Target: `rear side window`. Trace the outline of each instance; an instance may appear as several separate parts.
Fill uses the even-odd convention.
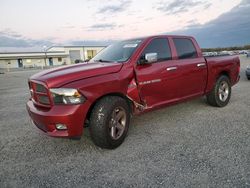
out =
[[[157,53],[158,58],[158,62],[163,61],[170,60],[172,59],[171,55],[171,51],[169,45],[168,40],[163,38],[159,38],[157,39],[153,39],[149,44],[144,50],[142,54],[142,57],[145,57],[145,54],[148,53]]]
[[[177,52],[179,60],[180,59],[184,59],[193,58],[197,57],[197,52],[194,46],[192,41],[190,39],[180,38],[175,38],[173,39]]]

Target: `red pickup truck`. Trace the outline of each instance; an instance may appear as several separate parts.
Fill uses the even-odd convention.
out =
[[[110,149],[118,147],[124,140],[128,131],[131,115],[139,114],[168,105],[206,95],[208,103],[213,106],[222,107],[228,104],[231,94],[231,87],[239,81],[240,61],[237,56],[231,56],[204,58],[200,48],[194,38],[187,36],[164,36],[155,36],[126,40],[111,45],[103,50],[86,64],[79,64],[62,67],[41,72],[34,75],[28,81],[31,97],[27,104],[27,109],[33,122],[37,127],[50,136],[61,137],[78,138],[82,135],[84,127],[89,126],[91,137],[95,144],[101,147]]]

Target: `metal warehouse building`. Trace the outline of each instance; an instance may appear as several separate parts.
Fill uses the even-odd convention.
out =
[[[45,51],[43,52],[10,52],[0,53],[0,69],[19,68],[41,67],[48,66],[57,66],[70,64],[74,64],[76,60],[80,60],[84,61],[85,60],[90,59],[103,49],[106,46],[52,46]]]

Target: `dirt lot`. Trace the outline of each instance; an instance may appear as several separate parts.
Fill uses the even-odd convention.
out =
[[[122,145],[115,150],[103,150],[93,145],[87,129],[81,140],[77,141],[68,139],[50,138],[41,133],[29,122],[29,118],[25,108],[25,103],[28,99],[29,95],[26,79],[37,71],[23,71],[0,74],[0,187],[68,187],[72,186],[83,187],[212,187],[250,187],[250,82],[246,78],[244,72],[247,64],[250,64],[250,58],[242,57],[241,81],[233,89],[231,101],[225,108],[215,108],[207,105],[204,98],[199,99],[145,114],[141,116],[133,118],[128,137]]]

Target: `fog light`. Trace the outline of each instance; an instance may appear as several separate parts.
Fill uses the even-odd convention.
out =
[[[66,130],[67,128],[68,127],[64,124],[56,124],[56,129],[61,130]]]

